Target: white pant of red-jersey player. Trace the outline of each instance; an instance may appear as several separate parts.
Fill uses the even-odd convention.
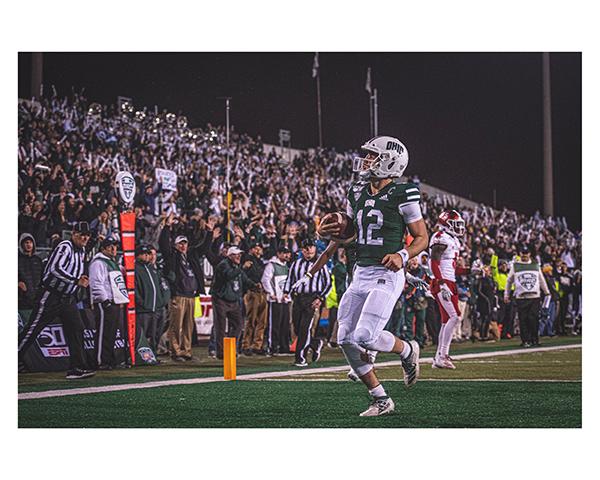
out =
[[[448,281],[443,281],[450,291],[449,297],[446,289],[442,290],[439,283],[433,283],[432,292],[437,302],[441,317],[441,326],[438,341],[438,346],[436,354],[436,358],[445,358],[449,356],[449,350],[455,328],[460,320],[461,314],[458,302],[458,295],[456,283]]]

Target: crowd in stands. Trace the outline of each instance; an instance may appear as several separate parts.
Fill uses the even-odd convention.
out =
[[[18,233],[34,244],[30,252],[40,247],[51,249],[76,222],[88,221],[92,232],[90,257],[105,237],[119,238],[119,201],[114,189],[116,172],[130,170],[136,182],[136,242],[158,249],[161,232],[167,227],[172,239],[185,234],[191,245],[203,245],[206,259],[213,265],[234,245],[246,254],[259,244],[263,261],[271,260],[283,245],[295,257],[301,254],[301,242],[315,236],[315,224],[326,213],[343,209],[346,193],[353,180],[351,159],[354,152],[339,153],[332,149],[309,150],[290,161],[265,147],[260,137],[253,138],[232,128],[228,149],[223,127],[211,125],[191,129],[184,115],[136,108],[128,101],[109,106],[89,102],[82,94],[74,92],[66,98],[55,94],[19,103],[18,194]],[[471,274],[460,279],[463,319],[455,338],[492,340],[514,335],[514,312],[506,313],[498,293],[508,266],[524,243],[543,268],[553,299],[542,324],[545,335],[577,333],[581,330],[581,233],[570,231],[564,218],[546,218],[537,213],[531,217],[508,209],[495,210],[482,204],[473,208],[458,205],[446,196],[423,196],[422,208],[429,232],[434,230],[437,217],[445,207],[459,209],[467,225],[461,262],[471,267]],[[416,336],[422,344],[435,342],[440,320],[430,293],[407,286],[404,303],[400,301],[387,327],[406,337]],[[21,256],[29,256],[20,240],[19,300],[30,301],[32,286],[21,281]],[[156,168],[174,171],[177,176],[176,189],[167,189],[156,173]],[[420,277],[430,276],[426,256],[421,256],[408,267]],[[227,218],[227,182],[231,193],[230,219]],[[328,299],[329,310],[335,309],[337,299]],[[324,242],[317,241],[317,250],[324,249]],[[418,165],[409,165],[409,171],[418,171]],[[36,261],[31,268],[41,269]],[[336,269],[338,259],[329,268]]]

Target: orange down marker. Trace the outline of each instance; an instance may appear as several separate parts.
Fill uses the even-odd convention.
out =
[[[224,380],[236,380],[236,337],[226,337],[223,339],[224,345]]]

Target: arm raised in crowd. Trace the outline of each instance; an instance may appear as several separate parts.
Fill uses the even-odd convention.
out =
[[[201,230],[204,234],[201,238],[198,234],[197,230],[192,238],[195,240],[195,244],[190,246],[190,252],[194,255],[198,257],[207,256],[211,246],[213,238],[211,232],[207,230]]]
[[[171,248],[172,250],[171,237],[171,229],[169,225],[164,225],[159,236],[158,242],[160,251],[163,257],[169,257],[172,255]]]

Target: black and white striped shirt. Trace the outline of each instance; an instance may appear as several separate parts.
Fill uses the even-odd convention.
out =
[[[47,261],[42,280],[43,287],[64,295],[72,295],[76,293],[78,287],[77,283],[79,279],[84,272],[84,257],[85,253],[84,249],[76,249],[70,240],[64,240],[58,244]]]
[[[325,266],[319,270],[307,284],[303,285],[295,291],[295,293],[304,294],[315,294],[324,298],[329,292],[332,285],[330,272]],[[316,259],[309,261],[302,257],[293,262],[289,270],[285,285],[284,292],[289,294],[293,286],[297,281],[304,277],[306,273],[314,263]]]

